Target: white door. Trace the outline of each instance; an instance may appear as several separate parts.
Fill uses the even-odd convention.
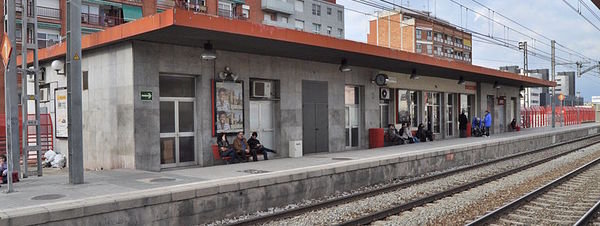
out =
[[[258,132],[258,138],[263,146],[272,149],[276,149],[273,145],[274,126],[273,123],[273,103],[270,101],[250,101],[250,132],[247,137],[251,136],[252,132]]]

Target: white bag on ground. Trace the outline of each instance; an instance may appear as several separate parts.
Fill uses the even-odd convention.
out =
[[[64,155],[59,153],[55,155],[53,161],[51,163],[52,168],[64,168],[66,160]]]
[[[44,159],[43,165],[51,164],[51,163],[54,159],[56,155],[56,153],[52,150],[48,150],[44,155],[45,161]]]

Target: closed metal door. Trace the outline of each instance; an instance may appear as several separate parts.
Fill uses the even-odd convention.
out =
[[[304,80],[302,83],[302,109],[303,150],[304,154],[320,152],[328,152],[329,148],[328,123],[328,93],[327,82],[311,81]]]

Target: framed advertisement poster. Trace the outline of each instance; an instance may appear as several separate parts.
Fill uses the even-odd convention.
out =
[[[215,81],[213,89],[213,117],[214,135],[221,133],[234,134],[244,131],[244,97],[243,82],[219,81]]]
[[[55,137],[60,138],[68,138],[68,115],[67,90],[66,86],[61,88],[57,88],[54,90],[55,110]]]

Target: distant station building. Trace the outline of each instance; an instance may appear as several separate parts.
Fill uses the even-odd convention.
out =
[[[408,123],[413,131],[421,122],[432,130],[436,140],[458,137],[458,116],[462,110],[466,111],[470,120],[475,116],[483,117],[487,108],[493,116],[492,134],[506,132],[511,119],[520,117],[519,86],[540,87],[555,86],[552,82],[454,61],[442,61],[429,56],[321,35],[222,17],[200,14],[185,10],[167,10],[161,13],[82,37],[83,105],[83,128],[84,166],[88,169],[129,168],[152,171],[181,166],[208,166],[223,163],[212,155],[217,133],[229,133],[231,142],[236,132],[243,131],[247,138],[253,130],[258,132],[261,143],[278,151],[277,157],[283,157],[368,148],[368,129],[384,127],[388,124]],[[65,99],[56,97],[64,94],[67,77],[50,65],[56,60],[64,61],[66,45],[63,43],[40,50],[40,65],[46,70],[43,82],[49,99],[43,105],[54,118],[66,116],[67,109],[57,103]],[[55,150],[67,153],[66,122],[57,120],[55,127]]]
[[[576,90],[575,83],[576,85],[576,79],[575,72],[558,72],[556,76],[556,97],[555,102],[557,106],[583,106],[584,100]],[[552,88],[546,87],[526,87],[521,96],[521,106],[551,106],[552,100]],[[527,76],[538,78],[544,80],[551,80],[548,69],[535,69],[526,71]],[[499,70],[513,73],[524,74],[523,69],[518,66],[504,66],[499,68]],[[559,100],[558,96],[562,94],[563,96],[564,100]]]
[[[387,12],[379,13],[377,19],[369,20],[369,30],[367,36],[367,41],[369,44],[391,48],[430,56],[443,59],[448,59],[462,63],[471,64],[472,60],[472,35],[458,28],[454,25],[446,21],[430,16],[430,12],[424,12],[409,10],[404,10],[397,12]]]

